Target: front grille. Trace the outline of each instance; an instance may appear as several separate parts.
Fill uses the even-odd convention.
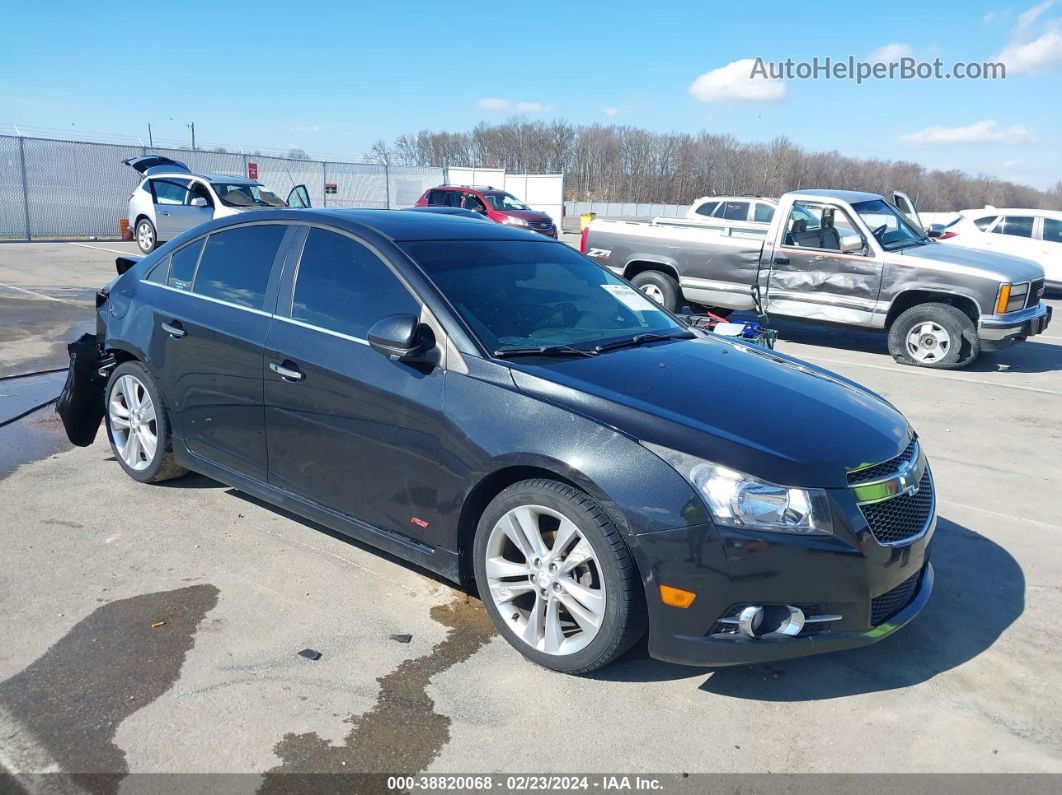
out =
[[[932,514],[934,501],[932,481],[927,468],[919,483],[919,490],[913,495],[902,494],[879,502],[859,506],[875,538],[882,544],[897,544],[920,534],[925,528]]]
[[[1044,287],[1044,279],[1039,279],[1031,282],[1025,306],[1026,308],[1035,306],[1039,303]]]
[[[917,589],[922,573],[920,571],[886,593],[872,599],[871,606],[871,626],[878,626],[893,616],[909,604]]]
[[[530,227],[536,229],[547,229],[553,226],[552,222],[530,222]]]
[[[887,478],[895,474],[900,464],[905,461],[910,461],[914,455],[917,443],[914,439],[900,455],[886,461],[854,472],[849,472],[847,476],[848,485],[855,485],[870,482]]]

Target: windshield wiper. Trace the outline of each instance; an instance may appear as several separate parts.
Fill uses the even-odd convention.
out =
[[[506,348],[495,350],[493,354],[495,358],[503,358],[528,355],[555,356],[567,356],[571,355],[590,356],[596,355],[596,351],[583,350],[568,345],[554,344],[534,347]]]
[[[666,334],[646,333],[640,334],[628,339],[598,345],[593,349],[595,353],[600,353],[624,347],[635,346],[639,346],[647,342],[662,341],[673,339],[692,339],[696,336],[688,332],[679,332]]]

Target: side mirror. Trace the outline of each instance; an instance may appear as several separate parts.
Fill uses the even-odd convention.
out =
[[[423,345],[420,335],[420,320],[413,314],[399,314],[386,317],[376,322],[368,331],[368,343],[376,351],[395,361],[409,361],[418,359],[423,350]]]
[[[847,235],[840,238],[840,247],[842,253],[850,254],[859,253],[864,250],[864,243],[862,239],[859,235]]]
[[[930,225],[927,231],[927,237],[934,239],[940,238],[944,233],[946,228],[944,224],[936,223]]]
[[[203,207],[207,207],[208,203],[206,199],[202,197],[193,197],[189,206],[202,208]]]

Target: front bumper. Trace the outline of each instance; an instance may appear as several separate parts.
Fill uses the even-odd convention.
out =
[[[880,545],[855,515],[842,508],[854,520],[832,537],[791,537],[706,525],[642,534],[629,540],[643,578],[649,615],[649,652],[654,658],[681,664],[714,667],[760,663],[864,646],[881,640],[910,622],[924,607],[932,592],[934,575],[928,556],[937,521],[934,515],[923,534],[903,546]],[[798,636],[749,638],[720,632],[719,620],[741,604],[796,605],[810,614],[839,615],[842,619],[824,624],[808,624]],[[658,592],[661,583],[698,594],[688,609],[664,605]],[[875,605],[912,581],[901,603],[875,620]]]
[[[1042,302],[1036,306],[1003,315],[992,315],[981,318],[978,335],[982,343],[982,347],[990,350],[1008,345],[1018,341],[1041,333],[1048,328],[1052,315],[1052,308]]]

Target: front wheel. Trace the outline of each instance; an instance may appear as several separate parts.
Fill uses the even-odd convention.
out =
[[[631,554],[611,519],[587,494],[571,486],[551,480],[538,479],[519,482],[501,492],[484,511],[477,528],[473,551],[476,581],[484,606],[498,630],[518,651],[536,663],[560,672],[579,674],[599,669],[627,650],[644,634],[646,623],[644,595]]]
[[[909,308],[895,320],[889,330],[888,343],[890,354],[900,363],[936,369],[955,369],[967,366],[980,354],[980,345],[975,324],[971,318],[952,305],[939,303],[926,303]]]

